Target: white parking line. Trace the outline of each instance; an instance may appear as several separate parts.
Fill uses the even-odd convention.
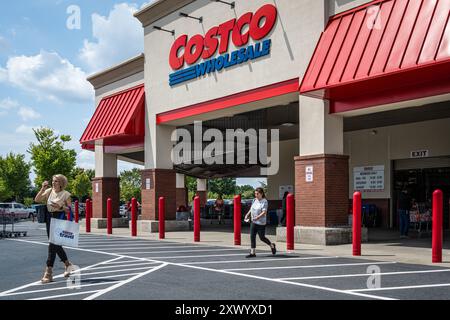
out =
[[[203,267],[188,265],[180,263],[169,263],[172,265],[190,268],[206,271],[214,272],[232,275],[249,278],[279,283],[286,284],[314,289],[331,292],[343,294],[348,294],[368,298],[380,300],[396,300],[398,299],[384,297],[380,296],[366,294],[355,292],[342,290],[331,288],[314,285],[307,284],[296,282],[292,282],[253,275],[252,275],[233,272],[224,270],[212,269]]]
[[[368,263],[348,263],[338,264],[320,265],[316,265],[294,266],[272,267],[245,268],[225,269],[222,270],[225,271],[244,271],[265,270],[287,269],[315,268],[340,267],[347,266],[371,265],[373,265],[395,264],[397,262],[372,262]]]
[[[172,250],[164,251],[152,251],[134,252],[130,252],[124,251],[126,252],[118,251],[120,252],[113,251],[117,253],[132,254],[155,254],[174,253],[184,253],[203,252],[216,252],[235,251],[245,251],[242,249],[238,249],[230,248],[228,249],[210,249],[190,250],[180,250],[170,251]]]
[[[11,293],[34,286],[38,285],[42,285],[41,280],[33,282],[32,283],[17,287],[13,289],[8,290],[0,293],[0,297],[4,296]],[[81,269],[78,271],[82,271],[89,270],[89,268],[105,263],[105,260],[104,262],[98,263],[95,264]],[[111,262],[121,259],[116,257],[110,260],[106,261],[107,262]],[[63,276],[63,274],[53,277],[55,279],[62,278]],[[22,240],[14,240],[17,241],[24,241]]]
[[[442,287],[446,287],[450,286],[450,283],[445,283],[441,284],[437,284],[423,285],[407,286],[391,287],[380,288],[362,289],[357,289],[345,290],[348,292],[356,292],[375,291],[380,291],[399,290],[412,289],[427,288]]]
[[[359,277],[376,276],[381,275],[379,276],[392,275],[399,275],[414,274],[431,273],[450,272],[450,269],[440,269],[438,270],[431,270],[409,271],[392,272],[378,273],[352,274],[338,275],[320,276],[300,277],[278,278],[280,280],[300,280],[321,279],[341,278],[354,277]]]
[[[78,293],[66,294],[50,296],[36,298],[30,299],[29,300],[35,301],[42,300],[46,300],[58,298],[73,296],[80,295],[85,295],[94,293],[99,292],[99,290],[96,290],[92,291],[80,292]]]
[[[339,256],[333,256],[327,257],[329,256],[319,257],[295,257],[295,256],[291,258],[281,258],[259,259],[252,259],[240,260],[222,261],[218,260],[216,261],[194,262],[185,262],[182,264],[189,265],[193,265],[214,264],[241,263],[262,262],[282,261],[299,260],[309,260],[332,259],[339,258]]]
[[[82,300],[93,300],[99,297],[100,296],[105,294],[137,279],[144,276],[161,269],[168,265],[169,264],[165,263],[153,269],[140,274],[133,277],[127,280],[121,282],[109,288],[100,291]]]
[[[159,249],[174,249],[193,248],[197,248],[200,246],[158,246],[138,247],[124,247],[126,248],[117,247],[111,246],[113,247],[105,247],[101,246],[103,247],[92,247],[92,249],[100,250],[111,250],[115,251],[122,250],[132,250]],[[85,246],[81,247],[84,248],[91,249],[90,247],[83,247]]]
[[[122,264],[126,264],[140,262],[144,262],[148,260],[139,259],[141,258],[137,258],[134,260],[121,260],[113,262],[105,263],[103,264],[107,265]]]
[[[114,270],[105,271],[93,272],[85,273],[81,273],[82,276],[88,276],[100,274],[113,273],[118,272],[131,271],[144,270],[148,270],[149,268],[149,266],[145,267],[135,268],[124,269]],[[94,268],[93,270],[95,270]]]
[[[240,256],[244,255],[244,253],[241,253],[237,254],[226,254],[208,255],[196,255],[178,256],[173,256],[165,257],[167,256],[155,257],[145,257],[145,259],[167,259],[190,258],[194,258],[213,257],[217,257],[236,256]]]
[[[133,276],[139,274],[140,274],[140,272],[136,272],[134,273],[130,273],[115,275],[107,276],[95,277],[82,279],[82,281],[87,282],[85,281],[99,280],[115,278],[122,277]]]
[[[156,264],[156,262],[138,262],[140,263],[128,264],[116,265],[102,266],[89,269],[90,270],[108,269],[117,268],[127,267],[138,266],[143,266],[148,265],[148,266]]]
[[[81,246],[87,248],[102,248],[119,247],[123,247],[127,248],[131,246],[135,247],[155,247],[167,245],[168,244],[156,243],[158,244],[146,243],[132,243],[122,244],[124,243],[116,244],[104,244],[91,245],[93,244],[86,245],[80,242],[79,243],[80,248]]]
[[[20,292],[16,292],[5,295],[7,297],[11,296],[24,295],[29,294],[46,292],[62,290],[73,290],[75,289],[71,289],[66,286],[63,287],[46,289],[38,290],[26,291]],[[98,283],[82,285],[78,286],[76,290],[78,290],[82,288],[95,286],[108,285],[117,283],[122,281],[110,281],[112,282],[102,283]]]

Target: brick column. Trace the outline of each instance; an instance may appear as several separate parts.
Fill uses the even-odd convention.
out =
[[[187,189],[185,188],[176,188],[176,208],[183,206],[187,207],[187,201],[186,203],[187,195],[186,197],[187,191]]]
[[[150,220],[154,221],[158,220],[158,203],[161,196],[165,197],[166,203],[166,220],[176,220],[176,199],[177,201],[176,193],[176,174],[174,170],[160,169],[150,169],[148,170],[142,170],[142,220]]]
[[[112,199],[112,204],[113,218],[120,218],[119,212],[120,194],[119,178],[104,178],[94,178],[92,181],[93,197],[93,218],[99,218],[99,219],[107,217],[107,199],[110,198]]]
[[[348,203],[349,169],[349,157],[341,155],[325,155],[320,155],[296,157],[295,160],[296,224],[305,227],[329,227],[346,225],[348,222]],[[313,182],[306,182],[306,171],[307,167],[313,167]]]

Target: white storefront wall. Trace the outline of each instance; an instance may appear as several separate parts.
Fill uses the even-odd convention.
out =
[[[391,185],[392,161],[410,159],[412,151],[425,150],[429,151],[429,159],[418,159],[414,160],[415,168],[429,167],[431,162],[438,166],[447,164],[439,159],[439,163],[432,158],[450,156],[450,118],[442,119],[378,128],[348,132],[344,133],[345,147],[345,154],[350,155],[349,172],[350,175],[349,194],[350,199],[354,191],[354,184],[353,169],[356,167],[385,165],[385,189],[382,191],[363,192],[363,198],[368,199],[387,199],[391,198]]]

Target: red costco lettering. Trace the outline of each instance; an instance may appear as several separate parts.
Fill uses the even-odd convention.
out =
[[[234,46],[239,47],[245,46],[251,37],[255,41],[259,41],[268,35],[272,30],[276,23],[277,17],[277,9],[273,4],[268,4],[261,7],[254,15],[250,12],[244,14],[238,19],[233,19],[212,28],[207,32],[205,36],[199,35],[195,35],[189,39],[188,35],[183,35],[175,40],[170,51],[169,64],[173,70],[181,69],[185,63],[191,65],[197,62],[200,58],[208,59],[215,55],[219,50],[219,54],[225,54],[228,50],[230,39],[230,35]],[[243,31],[247,25],[248,29],[244,34]]]

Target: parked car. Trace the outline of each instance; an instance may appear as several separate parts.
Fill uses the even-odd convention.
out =
[[[36,218],[37,214],[36,205],[31,205],[30,207],[26,207],[25,210],[27,210],[29,214],[28,213],[28,218]]]
[[[14,214],[16,220],[21,219],[26,219],[30,217],[30,213],[23,204],[15,203],[0,203],[0,208],[3,208],[4,210],[3,212],[6,214]]]
[[[79,217],[82,218],[86,216],[86,204],[84,203],[79,203]],[[71,206],[73,214],[75,215],[75,201],[72,201],[72,206]]]

